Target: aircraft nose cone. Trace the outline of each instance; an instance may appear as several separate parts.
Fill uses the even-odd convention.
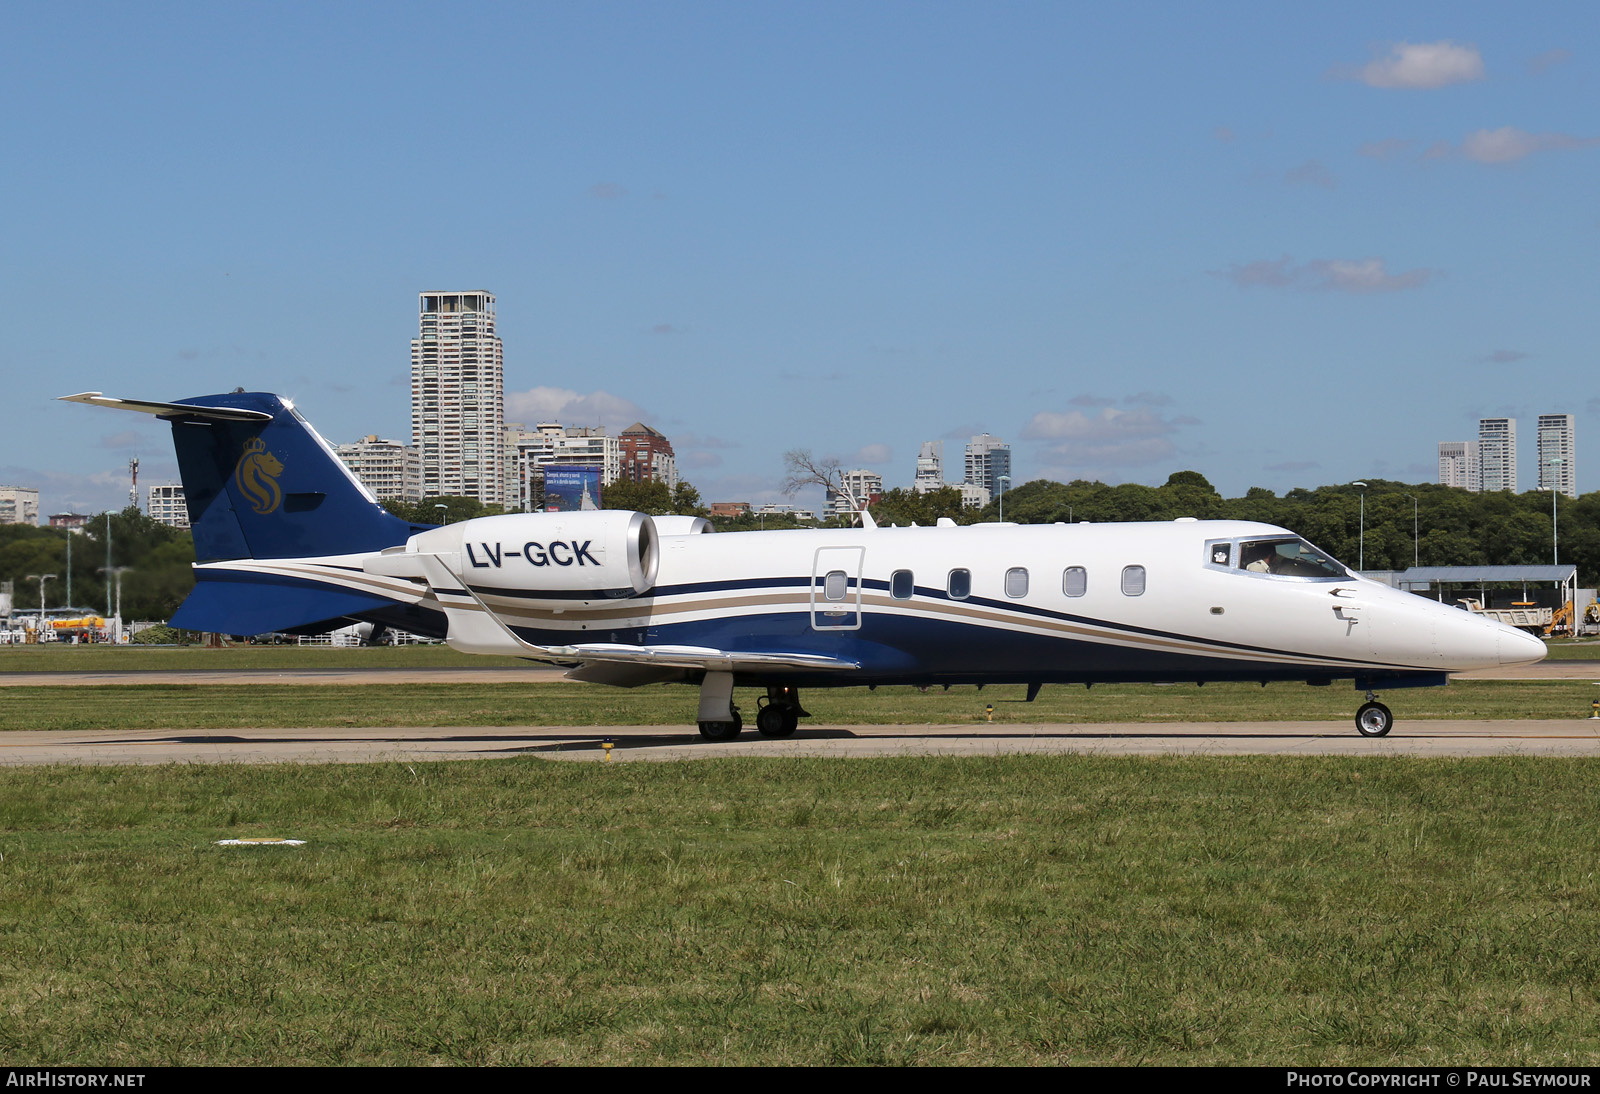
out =
[[[1548,651],[1544,641],[1539,637],[1524,631],[1509,627],[1502,627],[1502,633],[1499,638],[1499,658],[1501,666],[1516,666],[1533,664],[1543,659]]]

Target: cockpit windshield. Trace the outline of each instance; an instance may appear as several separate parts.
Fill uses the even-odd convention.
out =
[[[1297,537],[1244,541],[1239,543],[1239,568],[1252,572],[1288,576],[1318,578],[1348,578],[1349,572],[1330,556]]]

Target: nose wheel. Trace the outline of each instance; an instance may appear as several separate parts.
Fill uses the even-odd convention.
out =
[[[1374,699],[1370,692],[1367,700],[1358,710],[1355,717],[1356,728],[1362,736],[1374,738],[1383,737],[1389,733],[1393,724],[1393,715],[1388,707]]]

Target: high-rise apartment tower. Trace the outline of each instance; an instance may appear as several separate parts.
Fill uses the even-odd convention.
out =
[[[481,291],[463,292],[424,292],[419,294],[420,336],[412,341],[412,407],[413,443],[421,458],[423,496],[467,496],[486,504],[503,504],[504,385],[502,343],[496,332],[494,295]]]
[[[1506,491],[1515,492],[1517,488],[1516,418],[1487,418],[1480,420],[1478,449],[1481,491],[1486,492]]]
[[[1000,438],[984,433],[971,439],[965,449],[964,482],[985,488],[992,498],[1001,488],[1000,478],[1008,479],[1004,487],[1009,490],[1011,473],[1011,447]]]
[[[1453,441],[1438,444],[1439,484],[1477,492],[1480,488],[1478,444],[1474,442]]]
[[[1553,489],[1570,497],[1577,497],[1574,457],[1575,441],[1575,417],[1570,414],[1543,414],[1538,417],[1538,486],[1542,489]]]

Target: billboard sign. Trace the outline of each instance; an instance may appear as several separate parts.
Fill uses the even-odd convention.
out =
[[[601,505],[601,467],[597,465],[579,465],[551,464],[544,467],[544,498],[541,510],[547,512],[570,512],[599,509]]]

